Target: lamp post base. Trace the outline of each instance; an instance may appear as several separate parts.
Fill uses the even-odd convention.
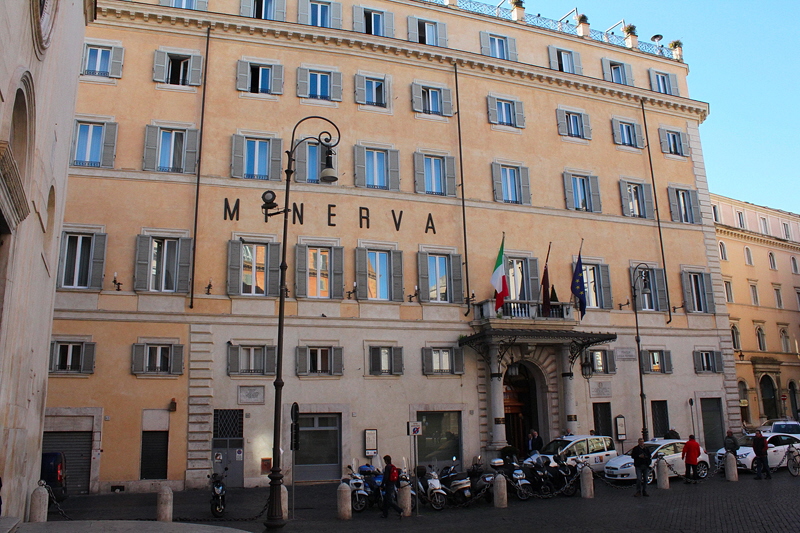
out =
[[[283,528],[287,523],[283,514],[282,490],[283,486],[283,476],[279,468],[274,468],[268,477],[271,479],[270,485],[269,502],[267,514],[267,518],[264,524],[267,530],[271,530]]]

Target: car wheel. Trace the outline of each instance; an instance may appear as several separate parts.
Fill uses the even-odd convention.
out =
[[[753,474],[757,474],[757,460],[758,459],[754,458],[751,464],[751,469],[750,469]]]
[[[797,477],[800,473],[800,456],[797,451],[792,451],[789,456],[787,465],[791,475]]]
[[[648,485],[653,484],[656,480],[655,471],[651,467],[648,472],[647,479],[647,483]]]
[[[696,469],[697,479],[704,479],[708,476],[709,470],[709,465],[705,462],[700,461],[697,465]]]

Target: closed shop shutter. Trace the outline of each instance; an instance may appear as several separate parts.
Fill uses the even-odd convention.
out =
[[[82,432],[43,432],[43,453],[56,452],[61,452],[65,453],[67,484],[68,493],[73,495],[89,493],[91,463],[92,431]]]
[[[142,438],[141,461],[140,479],[167,479],[167,464],[169,431],[142,431]]]

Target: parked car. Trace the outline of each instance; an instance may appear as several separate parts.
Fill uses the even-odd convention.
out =
[[[576,464],[578,460],[588,462],[593,471],[602,472],[606,463],[617,455],[614,442],[610,437],[587,435],[566,435],[550,441],[541,451],[541,455],[546,457],[550,460],[551,466],[558,466],[552,456],[561,453],[569,464]]]
[[[66,462],[64,453],[60,452],[48,452],[42,454],[41,474],[40,479],[45,481],[52,491],[57,502],[63,501],[68,497]]]
[[[767,421],[756,429],[761,431],[763,433],[783,433],[787,434],[800,435],[800,423],[793,420],[785,419],[773,419]]]
[[[796,447],[800,452],[800,438],[796,435],[781,433],[763,434],[767,438],[768,448],[768,460],[771,468],[775,468],[779,466],[783,467],[787,466],[787,461],[783,460],[790,445]],[[753,435],[745,435],[739,439],[740,447],[737,453],[737,468],[755,471],[755,454],[752,447]],[[725,449],[721,448],[716,452],[717,462],[720,468],[725,468]]]
[[[672,468],[668,469],[669,477],[674,477],[684,471],[684,464],[681,456],[686,440],[672,439],[653,439],[644,443],[653,458],[647,482],[652,483],[656,478],[656,461],[660,454]],[[614,481],[635,481],[636,476],[630,449],[625,455],[616,457],[608,461],[605,466],[605,478]],[[698,459],[697,475],[701,480],[708,476],[710,460],[705,450],[701,446],[701,453]]]

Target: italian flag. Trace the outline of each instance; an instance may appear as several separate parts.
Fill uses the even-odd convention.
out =
[[[495,311],[496,311],[502,308],[505,297],[509,296],[509,292],[507,280],[504,267],[504,236],[503,236],[495,267],[491,277],[491,283],[495,290]]]

